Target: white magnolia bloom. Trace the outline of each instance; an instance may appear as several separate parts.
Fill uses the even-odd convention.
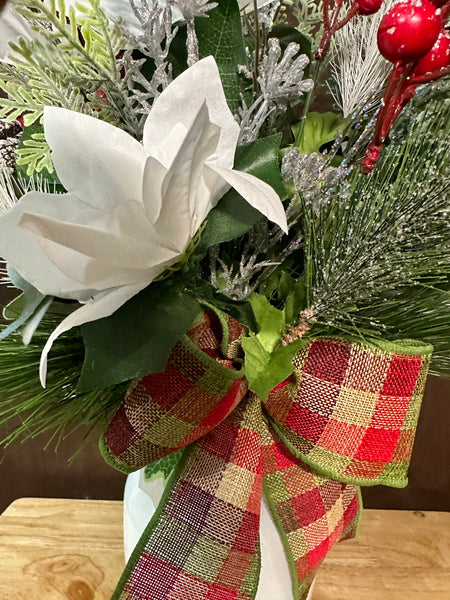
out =
[[[280,199],[271,187],[254,176],[232,169],[239,128],[227,105],[217,66],[212,57],[206,57],[176,78],[156,100],[145,124],[142,144],[120,129],[93,117],[56,107],[46,107],[44,113],[45,134],[57,174],[68,193],[62,195],[35,191],[28,192],[0,220],[0,255],[27,281],[44,294],[77,300],[84,305],[68,316],[52,333],[44,349],[41,362],[41,382],[45,383],[46,357],[55,338],[75,326],[110,315],[179,259],[209,212],[231,185],[255,208],[286,231],[286,216]]]

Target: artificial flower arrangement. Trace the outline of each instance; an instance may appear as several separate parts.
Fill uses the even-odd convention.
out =
[[[446,28],[450,5],[440,0],[389,0],[252,2],[189,0],[131,0],[124,2],[93,0],[73,6],[63,0],[13,0],[23,37],[10,43],[10,53],[0,64],[1,159],[0,188],[0,254],[6,261],[4,280],[22,291],[5,309],[0,348],[1,422],[20,415],[21,421],[3,443],[49,431],[57,442],[79,424],[100,432],[100,449],[107,462],[126,474],[145,467],[149,478],[161,473],[167,480],[160,503],[131,556],[113,599],[232,600],[306,598],[317,567],[335,542],[355,536],[361,507],[359,485],[404,486],[427,372],[450,374],[450,242],[448,180],[450,36]],[[258,588],[261,554],[268,519],[279,535],[291,575],[288,595]]]

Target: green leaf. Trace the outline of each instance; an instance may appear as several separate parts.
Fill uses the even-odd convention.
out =
[[[305,278],[303,275],[295,281],[292,292],[286,297],[285,306],[284,308],[286,321],[288,323],[293,323],[298,321],[300,311],[305,308],[306,300]]]
[[[182,448],[146,466],[144,472],[144,477],[146,481],[152,481],[156,479],[163,478],[167,481],[181,458],[185,449]]]
[[[284,313],[270,304],[266,297],[258,294],[254,294],[249,298],[259,328],[258,339],[265,351],[271,353],[280,342],[285,326],[285,320]]]
[[[279,346],[276,350],[271,353],[266,351],[257,336],[253,335],[242,340],[243,348],[245,352],[245,374],[249,384],[249,388],[259,396],[263,401],[267,400],[269,392],[277,385],[283,381],[292,374],[294,367],[292,363],[292,359],[303,345],[303,340],[298,340],[286,346]]]
[[[344,118],[331,112],[320,113],[314,112],[309,112],[306,117],[302,139],[298,139],[300,124],[295,124],[292,128],[295,140],[294,144],[299,148],[299,152],[303,154],[309,154],[313,152],[319,152],[322,145],[335,139],[336,135],[344,129],[347,124],[347,119]]]
[[[210,213],[197,250],[198,254],[202,256],[208,247],[224,242],[232,240],[243,235],[260,220],[264,218],[261,213],[249,205],[235,190],[231,189],[220,201],[217,206]],[[235,159],[234,168],[251,174],[271,185],[282,199],[285,195],[285,190],[279,167],[279,148],[281,141],[281,135],[273,135],[237,148]]]
[[[199,303],[187,291],[184,278],[180,275],[163,281],[153,283],[147,288],[129,301],[109,317],[85,324],[81,328],[86,354],[77,390],[83,392],[93,388],[102,388],[148,374],[162,371],[166,364],[171,350],[180,337],[186,333],[201,310]]]
[[[261,399],[266,400],[270,391],[278,384],[288,377],[293,371],[292,359],[304,342],[299,340],[286,346],[282,346],[282,338],[285,328],[285,312],[277,309],[271,305],[265,296],[254,294],[249,298],[259,329],[257,334],[250,333],[250,336],[243,339],[242,344],[245,354],[244,368],[246,377],[249,383],[249,388],[258,395]]]
[[[252,308],[247,301],[236,301],[218,291],[207,281],[200,276],[194,280],[189,287],[192,294],[200,301],[204,301],[208,302],[234,318],[242,324],[252,330],[255,330],[257,326]]]
[[[237,113],[241,105],[241,95],[246,87],[238,73],[238,65],[247,65],[247,59],[242,30],[240,12],[237,0],[218,0],[217,7],[208,12],[208,17],[196,19],[195,27],[199,45],[200,58],[212,55],[215,59],[218,66],[225,94],[229,107],[233,114]]]

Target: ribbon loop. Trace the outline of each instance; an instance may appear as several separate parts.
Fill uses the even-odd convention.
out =
[[[237,321],[218,311],[207,311],[199,316],[191,330],[173,348],[166,368],[163,373],[152,374],[136,380],[131,384],[124,401],[111,420],[108,430],[100,442],[100,449],[106,461],[118,470],[127,473],[138,469],[176,450],[184,447],[208,433],[234,409],[245,395],[247,388],[242,366],[237,359],[243,330]]]
[[[112,600],[255,600],[260,568],[259,528],[262,488],[281,537],[291,569],[294,600],[304,600],[317,567],[334,543],[355,536],[361,505],[358,484],[406,485],[406,474],[432,348],[413,342],[368,344],[333,338],[308,341],[294,359],[294,375],[271,391],[264,406],[258,397],[247,391],[247,383],[238,359],[242,329],[238,322],[217,311],[207,311],[174,348],[165,371],[134,381],[121,408],[117,411],[102,442],[105,459],[121,471],[131,471],[188,444],[154,516],[133,553]]]
[[[290,450],[297,456],[323,474],[342,481],[362,485],[389,485],[395,487],[407,486],[407,474],[426,378],[431,357],[432,347],[408,340],[404,342],[367,344],[341,339],[328,338],[311,341],[302,348],[294,359],[295,371],[292,379],[272,390],[264,407],[272,417],[274,426]]]

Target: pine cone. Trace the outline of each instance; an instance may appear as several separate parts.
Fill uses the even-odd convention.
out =
[[[15,168],[15,150],[17,149],[22,133],[22,129],[17,121],[9,122],[0,119],[0,171],[6,170],[12,173]]]

